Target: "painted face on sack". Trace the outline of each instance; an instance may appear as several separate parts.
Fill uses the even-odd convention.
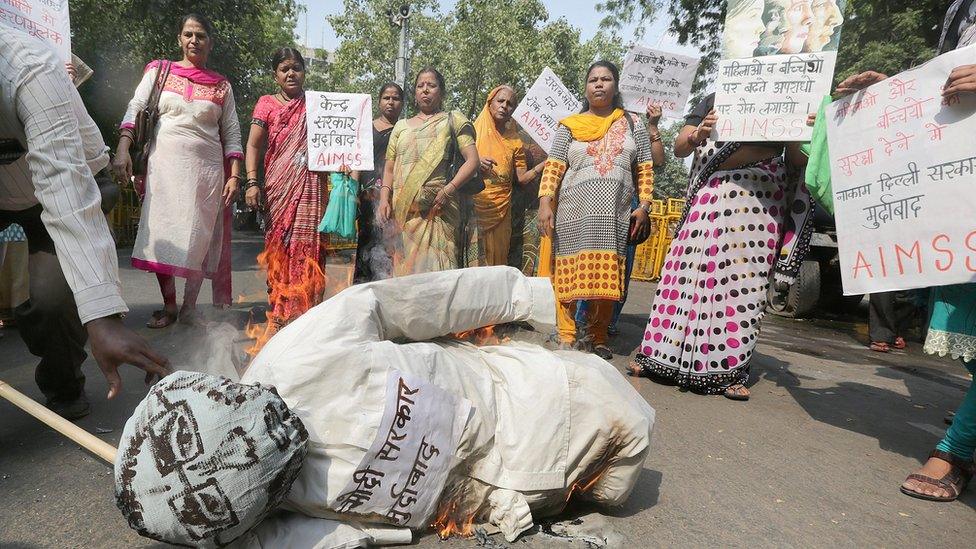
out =
[[[191,18],[186,21],[181,31],[179,38],[179,42],[184,55],[184,59],[199,67],[206,65],[208,58],[213,46],[211,38],[201,23]]]
[[[298,59],[284,59],[278,66],[275,71],[275,79],[280,88],[287,96],[292,98],[296,97],[302,93],[306,74],[304,65]]]

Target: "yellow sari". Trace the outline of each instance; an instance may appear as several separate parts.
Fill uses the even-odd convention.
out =
[[[477,139],[477,149],[481,159],[490,158],[496,163],[491,172],[484,176],[485,189],[475,197],[475,208],[487,265],[507,265],[512,232],[511,207],[512,203],[513,185],[517,178],[517,169],[526,170],[526,160],[522,142],[517,132],[514,120],[509,120],[503,132],[499,132],[489,109],[492,100],[503,88],[515,92],[509,86],[501,85],[491,91],[481,112],[474,123]]]
[[[446,184],[450,138],[448,113],[442,112],[416,126],[410,125],[406,119],[398,122],[391,133],[386,159],[394,164],[393,187],[393,206],[394,218],[401,233],[395,245],[394,271],[397,276],[445,270],[476,265],[476,260],[459,265],[459,246],[463,245],[459,237],[462,214],[458,193],[454,194],[439,213],[432,210],[436,195]],[[451,112],[460,150],[474,143],[473,127],[459,112]]]

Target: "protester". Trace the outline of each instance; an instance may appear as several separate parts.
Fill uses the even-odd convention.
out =
[[[595,354],[605,359],[612,358],[607,331],[615,302],[623,298],[626,249],[629,238],[643,240],[650,232],[649,210],[653,187],[653,165],[649,138],[644,123],[624,113],[618,88],[619,72],[614,64],[600,60],[589,67],[585,82],[585,98],[582,112],[562,120],[556,132],[540,185],[539,230],[553,239],[555,262],[553,284],[558,302],[557,324],[559,339],[564,346],[576,344],[576,324],[574,317],[578,301],[591,300],[588,333]],[[631,201],[636,192],[641,206],[631,213]]]
[[[976,451],[976,383],[971,382],[963,401],[957,410],[945,436],[931,453],[922,468],[911,474],[901,486],[901,491],[909,496],[934,501],[952,501],[958,498],[972,477],[976,468],[973,458]],[[931,288],[928,331],[924,349],[926,353],[961,359],[968,372],[976,377],[976,283]],[[940,54],[976,43],[976,0],[954,0],[950,5],[944,20],[938,50]],[[941,91],[944,101],[957,95],[976,93],[976,63],[958,67],[951,72]],[[855,92],[887,79],[886,75],[871,70],[850,77],[838,85],[835,95],[842,96]]]
[[[715,95],[711,93],[687,117],[675,143],[675,156],[682,158],[695,153],[684,215],[668,252],[643,340],[630,367],[631,373],[671,381],[704,394],[722,394],[734,400],[747,400],[749,367],[764,312],[768,285],[774,271],[778,280],[788,281],[795,277],[810,242],[811,198],[798,178],[788,177],[788,170],[807,164],[798,142],[786,145],[775,143],[714,142],[709,138],[718,120],[713,108]]]
[[[169,74],[158,101],[159,119],[149,156],[139,228],[132,253],[133,267],[156,273],[164,303],[163,309],[154,312],[146,326],[162,329],[179,319],[184,323],[194,324],[200,321],[195,305],[204,277],[213,279],[215,305],[225,307],[231,304],[230,255],[230,236],[231,206],[238,190],[243,157],[240,130],[233,93],[228,79],[205,67],[215,42],[212,26],[206,18],[191,13],[182,19],[178,39],[184,56],[180,62],[157,60],[149,63],[125,114],[113,168],[118,178],[128,182],[133,174],[130,153],[137,114],[147,105],[158,71],[169,69]],[[177,310],[176,277],[186,278],[183,306]]]
[[[655,173],[662,169],[665,163],[665,152],[658,125],[662,116],[662,110],[660,106],[651,104],[647,106],[648,129],[651,145],[651,154]],[[636,255],[637,243],[628,243],[626,252],[624,286],[622,299],[614,304],[613,311],[607,331],[609,336],[614,336],[619,333],[618,324],[619,318],[626,303],[632,271]],[[589,312],[588,302],[583,302],[577,307],[576,320],[577,326],[585,326]],[[639,205],[636,195],[632,200],[631,211],[638,209]]]
[[[394,260],[394,269],[397,276],[478,265],[478,244],[474,224],[467,224],[469,213],[464,205],[463,186],[478,172],[479,164],[473,125],[458,111],[448,113],[443,110],[443,100],[446,89],[444,78],[436,69],[427,66],[416,75],[414,95],[418,113],[411,118],[399,121],[392,131],[382,180],[380,204],[378,212],[381,224],[392,218],[401,232]],[[451,149],[464,163],[453,173],[450,164]]]
[[[512,115],[517,104],[517,98],[514,89],[506,85],[501,85],[489,92],[485,105],[474,123],[481,172],[485,182],[485,189],[474,197],[474,203],[479,225],[479,238],[483,245],[486,265],[507,265],[512,233],[512,202],[514,182],[521,186],[531,182],[542,172],[543,164],[527,169],[523,142],[518,133]]]
[[[384,227],[376,223],[376,213],[386,158],[386,153],[394,126],[402,114],[404,95],[402,88],[396,83],[388,82],[381,87],[379,93],[379,115],[373,121],[373,142],[374,170],[364,174],[361,184],[358,234],[356,264],[355,282],[368,282],[376,279],[390,277],[393,262],[389,257],[384,234]]]
[[[261,96],[254,107],[247,145],[245,198],[248,205],[253,208],[265,207],[268,226],[265,235],[265,253],[276,266],[268,269],[268,284],[272,301],[269,319],[280,327],[297,317],[322,300],[325,283],[323,269],[326,258],[326,238],[316,229],[324,214],[326,201],[327,174],[309,171],[307,163],[307,128],[304,86],[306,66],[303,56],[295,48],[282,48],[273,53],[271,64],[275,80],[280,89],[277,94]],[[265,175],[263,193],[257,176],[263,160]]]
[[[889,352],[892,348],[903,351],[907,346],[904,336],[914,312],[914,304],[911,296],[904,292],[882,292],[869,295],[869,329],[870,349],[877,352]]]
[[[117,396],[122,386],[117,367],[126,362],[147,371],[147,380],[167,374],[167,362],[141,338],[123,325],[120,317],[128,310],[122,299],[115,246],[100,208],[99,190],[91,173],[107,166],[106,147],[64,69],[51,50],[35,39],[0,25],[0,223],[0,231],[15,222],[24,229],[29,250],[30,301],[15,312],[21,335],[30,351],[41,359],[34,376],[51,409],[69,419],[85,416],[90,408],[84,389],[85,378],[80,368],[86,357],[84,345],[89,338],[92,353],[109,383],[108,399]]]
[[[540,241],[540,234],[537,221],[539,200],[538,190],[541,177],[541,167],[536,176],[530,181],[515,187],[513,191],[512,208],[512,237],[510,245],[508,264],[519,269],[527,276],[537,276]],[[527,169],[532,170],[538,166],[544,166],[547,155],[542,147],[535,143],[530,136],[520,132],[523,143]]]

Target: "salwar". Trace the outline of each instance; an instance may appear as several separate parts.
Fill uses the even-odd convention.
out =
[[[608,341],[608,329],[613,312],[615,302],[611,300],[589,300],[587,307],[586,323],[584,328],[585,336],[593,345],[605,345]],[[577,339],[577,321],[576,316],[578,301],[559,301],[557,308],[557,330],[561,342],[567,344],[575,343]]]
[[[512,237],[512,221],[511,210],[510,210],[501,221],[489,230],[481,228],[479,235],[482,240],[486,266],[503,266],[508,264],[509,254]]]
[[[971,381],[970,387],[965,396],[963,401],[957,410],[952,423],[943,439],[937,446],[938,450],[950,453],[964,460],[972,460],[976,451],[976,381]],[[963,363],[972,376],[976,376],[976,360]]]
[[[904,337],[906,330],[914,312],[914,307],[910,295],[906,292],[895,291],[891,292],[876,293],[869,295],[869,337],[871,342],[894,344],[897,337]]]

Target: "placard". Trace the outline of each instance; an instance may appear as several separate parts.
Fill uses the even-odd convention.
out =
[[[54,48],[60,58],[65,62],[71,62],[71,46],[70,23],[68,0],[0,0],[0,23],[19,30],[44,41]]]
[[[637,113],[644,113],[650,103],[662,106],[663,116],[680,118],[684,115],[687,102],[699,66],[700,58],[687,56],[656,50],[641,46],[635,46],[626,54],[620,77],[620,89],[626,110]]]
[[[426,527],[436,508],[452,465],[452,460],[471,408],[471,403],[414,376],[391,370],[387,378],[386,399],[383,417],[373,443],[341,493],[330,506],[335,512],[382,516],[394,524],[414,528]]]
[[[723,60],[719,63],[716,84],[715,109],[720,119],[712,137],[721,141],[806,141],[812,136],[812,127],[806,125],[807,115],[818,108],[822,98],[830,92],[843,21],[843,10],[848,0],[826,0],[814,2],[809,0],[728,0],[723,41]]]
[[[945,54],[913,70],[907,71],[830,105],[826,111],[835,212],[844,291],[846,295],[976,282],[976,152],[972,146],[976,120],[976,95],[962,94],[945,101],[940,94],[949,74],[955,67],[970,64],[976,53],[976,45]]]
[[[315,171],[337,171],[345,166],[354,171],[369,171],[374,169],[372,114],[371,96],[367,94],[356,94],[307,91],[306,96],[308,152],[308,169]]]
[[[545,151],[549,153],[559,121],[568,116],[579,112],[582,106],[580,102],[566,87],[550,68],[546,67],[528,91],[513,113],[513,117],[516,121]]]

